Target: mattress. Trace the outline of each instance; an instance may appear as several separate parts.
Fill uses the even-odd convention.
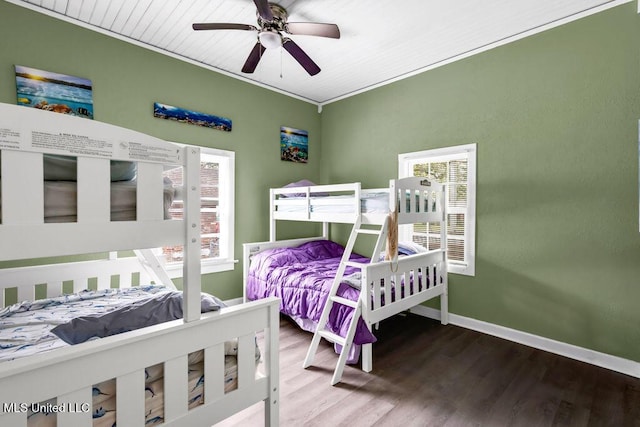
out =
[[[77,183],[72,181],[44,181],[44,223],[77,222]],[[137,181],[119,181],[111,182],[111,221],[127,221],[136,219],[136,203]],[[169,211],[175,195],[175,190],[170,180],[165,179],[163,197],[164,219],[170,219]],[[2,201],[0,188],[0,219],[2,212]]]

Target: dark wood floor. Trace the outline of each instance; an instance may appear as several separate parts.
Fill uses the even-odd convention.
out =
[[[455,326],[442,326],[438,322],[413,315],[397,316],[382,323],[378,332],[379,342],[374,345],[374,369],[370,374],[347,365],[341,384],[331,387],[330,381],[337,358],[330,344],[322,340],[313,367],[305,370],[301,367],[311,337],[286,318],[281,319],[280,352],[281,379],[280,384],[280,426],[498,426],[640,426],[640,379],[635,378]],[[258,404],[224,421],[219,426],[263,426],[263,404]]]

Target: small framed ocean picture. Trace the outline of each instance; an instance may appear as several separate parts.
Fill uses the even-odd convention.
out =
[[[92,91],[92,83],[89,79],[36,69],[23,66],[15,65],[15,69],[17,96],[17,104],[24,106],[92,119],[94,118]]]
[[[282,126],[280,135],[280,144],[281,160],[302,163],[308,163],[308,131]]]

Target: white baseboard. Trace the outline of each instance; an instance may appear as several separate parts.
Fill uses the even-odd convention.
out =
[[[462,327],[508,340],[594,365],[635,377],[640,379],[640,363],[626,359],[569,344],[509,328],[470,318],[450,313],[449,318],[449,323]],[[410,309],[412,313],[433,319],[440,320],[440,310],[420,305]]]

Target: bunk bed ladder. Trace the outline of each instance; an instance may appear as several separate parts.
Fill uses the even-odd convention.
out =
[[[388,218],[379,229],[367,228],[361,228],[361,220],[359,216],[354,224],[343,254],[326,303],[302,367],[306,368],[312,365],[321,337],[342,347],[330,385],[336,385],[341,379],[353,341],[358,322],[362,314],[362,292],[357,301],[348,300],[337,295],[338,288],[343,280],[347,266],[359,268],[367,264],[358,263],[349,261],[358,236],[363,235],[378,235],[377,240],[371,258],[372,263],[379,259],[388,232]],[[354,312],[345,337],[340,336],[327,328],[327,323],[333,304],[345,305],[353,308]]]

